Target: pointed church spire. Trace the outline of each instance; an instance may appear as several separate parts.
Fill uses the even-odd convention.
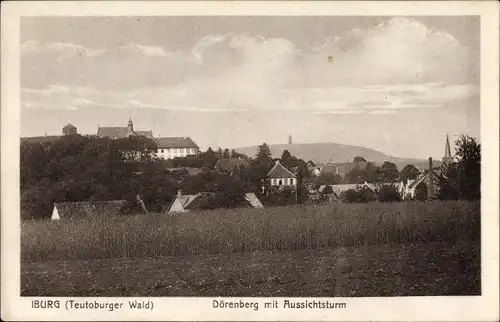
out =
[[[451,157],[451,151],[450,147],[448,134],[446,135],[446,139],[445,152],[444,157]]]
[[[446,164],[448,163],[452,163],[454,160],[453,156],[451,155],[451,151],[448,134],[446,134],[446,138],[445,147],[444,157],[442,158],[442,162]]]
[[[129,117],[128,126],[128,130],[129,132],[133,132],[134,131],[133,128],[133,123],[131,119],[131,114],[129,110]]]

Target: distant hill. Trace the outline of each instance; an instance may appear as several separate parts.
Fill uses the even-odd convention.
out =
[[[302,159],[306,161],[311,160],[316,163],[329,161],[336,162],[350,162],[357,156],[364,157],[367,161],[371,161],[380,164],[386,161],[394,163],[400,171],[406,165],[411,164],[420,168],[428,168],[428,160],[424,159],[417,159],[401,158],[387,155],[373,149],[357,146],[346,145],[334,143],[308,143],[304,144],[279,144],[269,145],[273,158],[277,158],[281,156],[285,148],[294,156]],[[258,146],[235,148],[237,152],[242,153],[250,157],[254,157],[256,153]],[[433,160],[433,165],[437,166],[441,165],[441,160]]]

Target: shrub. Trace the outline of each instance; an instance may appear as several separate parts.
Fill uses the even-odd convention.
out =
[[[391,186],[384,186],[379,189],[378,194],[378,201],[383,202],[396,202],[401,201],[401,197],[399,193],[396,188],[397,187]]]
[[[370,189],[365,187],[356,190],[352,189],[342,192],[340,197],[344,203],[365,203],[370,202],[375,200],[375,196],[374,192]]]

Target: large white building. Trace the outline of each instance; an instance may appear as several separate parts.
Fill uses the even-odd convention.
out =
[[[164,159],[172,159],[178,157],[185,157],[191,155],[198,155],[199,151],[199,148],[191,138],[187,137],[162,137],[154,138],[151,130],[145,131],[138,131],[134,130],[133,121],[129,119],[127,127],[98,127],[97,136],[100,137],[108,137],[115,139],[125,138],[131,136],[143,136],[153,140],[157,145],[157,157]]]
[[[198,155],[199,151],[199,148],[196,144],[191,138],[187,137],[162,137],[152,139],[156,142],[158,150],[157,151],[157,157],[164,159],[172,159],[178,157],[184,157],[192,155]]]

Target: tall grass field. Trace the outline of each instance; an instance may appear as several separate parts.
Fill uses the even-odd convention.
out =
[[[221,209],[214,211],[193,212],[174,214],[104,217],[73,219],[62,219],[58,221],[23,221],[21,240],[23,261],[34,261],[80,259],[136,258],[147,257],[231,253],[272,250],[294,250],[389,244],[411,244],[437,242],[447,242],[451,243],[480,241],[480,203],[463,201],[449,202],[436,201],[421,203],[340,204],[325,206],[306,206],[259,209]]]

